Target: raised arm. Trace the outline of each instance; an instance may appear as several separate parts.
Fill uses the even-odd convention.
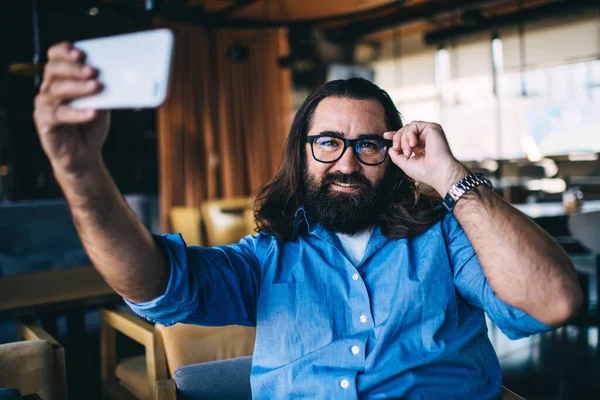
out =
[[[453,212],[464,230],[476,253],[488,283],[496,295],[505,302],[524,311],[539,321],[552,326],[559,326],[576,314],[581,305],[581,292],[572,262],[554,239],[528,218],[487,188],[479,187],[464,195],[456,204]],[[397,132],[386,132],[385,137],[395,140],[389,155],[393,161],[411,177],[432,187],[443,197],[454,183],[467,176],[468,172],[452,155],[442,129],[438,124],[417,121],[409,124]]]
[[[106,111],[78,110],[68,106],[69,100],[100,91],[100,84],[95,78],[95,70],[83,63],[83,54],[68,43],[61,43],[50,48],[43,81],[35,101],[34,120],[42,146],[51,163],[54,174],[65,195],[81,240],[92,262],[110,285],[121,295],[133,302],[144,302],[157,297],[165,291],[169,277],[168,264],[152,237],[120,194],[102,159],[101,149],[108,133],[110,115]]]
[[[519,308],[540,321],[552,326],[561,325],[575,315],[581,304],[581,295],[575,270],[570,259],[554,239],[531,220],[487,188],[479,187],[465,195],[456,205],[454,213],[461,225],[475,250],[489,284],[498,297],[507,303]],[[455,176],[455,182],[467,176],[468,172],[463,170]]]

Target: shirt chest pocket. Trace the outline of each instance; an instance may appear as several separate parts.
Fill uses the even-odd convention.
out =
[[[272,335],[269,341],[280,351],[285,353],[284,358],[290,362],[331,343],[332,339],[332,311],[329,306],[328,299],[327,287],[324,283],[304,282],[287,282],[285,283],[274,283],[269,288],[265,303],[264,328],[266,329],[265,334]]]
[[[366,279],[374,283],[370,292],[373,309],[373,316],[376,326],[381,326],[389,323],[396,324],[399,331],[403,331],[408,327],[418,327],[424,324],[435,323],[455,316],[457,310],[455,289],[451,270],[449,265],[435,260],[420,260],[418,265],[407,264],[402,270],[391,272],[385,269],[379,271],[374,269]]]

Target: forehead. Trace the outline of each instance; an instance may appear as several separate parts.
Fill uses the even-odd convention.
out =
[[[353,137],[367,133],[382,133],[386,131],[385,117],[383,107],[378,101],[371,99],[362,100],[343,98],[329,97],[322,100],[318,105],[313,115],[309,135],[318,134],[322,132],[330,131],[342,133],[346,137]]]

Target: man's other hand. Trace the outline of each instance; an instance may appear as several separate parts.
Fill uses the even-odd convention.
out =
[[[443,198],[454,183],[468,175],[468,172],[460,162],[454,158],[447,141],[444,131],[439,124],[420,121],[414,121],[397,131],[384,132],[384,139],[393,140],[393,146],[389,150],[390,159],[409,176],[419,182],[429,185]]]

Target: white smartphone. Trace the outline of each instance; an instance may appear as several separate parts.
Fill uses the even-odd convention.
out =
[[[73,108],[84,109],[127,109],[154,108],[160,106],[167,97],[168,92],[174,40],[173,33],[167,29],[158,29],[153,30],[74,42],[74,46],[85,53],[85,62],[98,70],[98,79],[104,87],[99,93],[73,100],[69,103]]]

